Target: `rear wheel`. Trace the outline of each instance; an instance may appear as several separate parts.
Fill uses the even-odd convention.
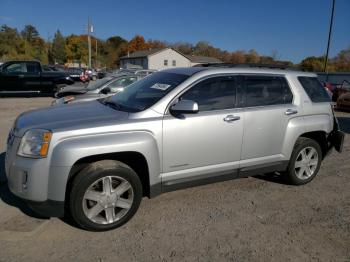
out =
[[[302,185],[307,183],[311,181],[317,174],[320,168],[321,163],[322,159],[322,153],[320,145],[314,140],[304,137],[300,137],[297,141],[294,147],[288,168],[284,175],[287,180],[290,184],[297,185]]]
[[[106,160],[93,163],[81,171],[73,181],[70,198],[70,208],[72,216],[79,226],[88,230],[95,231],[104,231],[116,228],[124,224],[131,219],[136,212],[140,204],[142,196],[142,186],[138,175],[128,166],[118,161]]]

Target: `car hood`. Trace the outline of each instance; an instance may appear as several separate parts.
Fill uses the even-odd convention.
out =
[[[104,98],[114,95],[112,94],[108,94],[90,93],[89,92],[85,94],[73,95],[65,97],[60,98],[55,100],[52,104],[53,105],[65,105],[69,104],[74,103],[78,103],[88,101],[96,100],[100,98]],[[70,99],[69,103],[68,102],[67,104],[65,99],[68,97],[70,98]]]
[[[97,101],[89,101],[80,103],[70,104],[63,106],[54,106],[40,109],[23,113],[16,119],[15,126],[15,135],[21,137],[29,129],[35,128],[46,129],[53,131],[58,131],[73,130],[83,128],[91,128],[103,125],[104,124],[117,124],[117,123],[127,119],[129,114],[126,112],[118,111]]]
[[[85,86],[79,85],[69,85],[71,86],[66,86],[61,89],[62,90],[57,93],[56,92],[56,97],[60,98],[69,95],[79,94],[83,94],[87,92],[88,92],[88,90]]]

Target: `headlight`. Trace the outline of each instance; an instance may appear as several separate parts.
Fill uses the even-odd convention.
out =
[[[47,155],[48,150],[50,141],[52,136],[52,134],[50,131],[41,129],[31,129],[33,130],[28,130],[22,138],[21,141],[20,146],[18,150],[18,155],[26,157],[35,158],[45,158]]]

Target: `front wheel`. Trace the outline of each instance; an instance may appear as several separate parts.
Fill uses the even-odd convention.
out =
[[[104,231],[116,228],[124,224],[131,219],[136,212],[140,204],[142,197],[142,184],[137,174],[128,166],[118,161],[105,160],[91,164],[80,172],[74,180],[71,191],[70,200],[70,208],[72,216],[79,226],[85,229],[93,231]]]
[[[320,146],[315,140],[303,137],[300,137],[295,144],[289,164],[288,168],[284,175],[286,179],[290,184],[297,185],[302,185],[307,183],[311,181],[317,174],[320,168],[321,163],[322,159],[322,152]]]

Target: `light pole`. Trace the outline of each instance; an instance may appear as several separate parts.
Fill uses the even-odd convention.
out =
[[[327,47],[326,56],[325,58],[324,71],[325,72],[327,73],[327,68],[329,53],[330,43],[332,34],[333,22],[334,13],[335,5],[335,0],[333,0],[332,7],[331,17],[330,22],[329,31]],[[328,81],[328,73],[326,76],[326,81]]]
[[[92,27],[91,22],[89,17],[88,19],[88,66],[90,70],[91,68],[91,39]]]

